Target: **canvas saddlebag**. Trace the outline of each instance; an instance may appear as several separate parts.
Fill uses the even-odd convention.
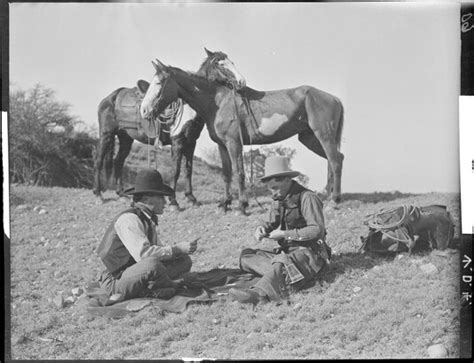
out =
[[[419,207],[411,205],[402,205],[402,206],[387,210],[383,209],[376,213],[367,216],[364,222],[369,228],[368,235],[360,237],[362,244],[361,249],[367,252],[372,252],[386,254],[404,252],[411,252],[417,250],[438,249],[443,250],[451,246],[454,233],[454,224],[451,216],[446,207],[441,205],[431,205],[423,207]]]

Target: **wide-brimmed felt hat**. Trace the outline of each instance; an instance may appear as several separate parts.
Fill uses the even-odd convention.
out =
[[[169,186],[164,183],[161,174],[157,170],[153,169],[143,169],[138,172],[135,181],[135,186],[127,189],[124,192],[131,195],[138,194],[163,195],[170,196],[174,194],[174,190]]]
[[[293,178],[301,174],[300,172],[291,170],[289,167],[289,162],[287,157],[281,156],[268,156],[265,161],[264,176],[259,179],[263,182],[275,177],[280,177],[287,176]]]

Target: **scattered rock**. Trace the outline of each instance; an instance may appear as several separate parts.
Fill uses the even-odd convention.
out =
[[[16,339],[16,343],[18,344],[22,344],[27,342],[28,341],[28,337],[24,336],[26,335],[21,335]]]
[[[78,287],[71,289],[71,293],[75,296],[78,296],[83,294],[84,290],[82,288]]]
[[[25,204],[21,204],[17,206],[16,207],[15,209],[19,211],[27,210],[29,207],[29,206]]]
[[[301,303],[297,303],[293,306],[293,310],[297,311],[301,309],[302,308],[302,304]]]
[[[45,214],[48,212],[44,209],[42,209],[37,213],[41,215],[41,214]]]
[[[74,304],[75,302],[75,298],[73,296],[69,296],[64,300],[64,304],[67,305]]]
[[[212,337],[203,343],[205,344],[209,344],[218,340],[217,336],[213,336],[215,337]]]
[[[247,339],[253,339],[258,336],[257,335],[255,332],[254,332],[252,332],[247,335]]]
[[[53,298],[53,303],[59,308],[63,308],[65,304],[64,299],[64,298],[61,293],[59,294]]]
[[[33,211],[38,211],[42,208],[39,206],[35,206],[33,209]]]
[[[421,265],[420,268],[424,273],[429,274],[433,274],[438,272],[438,271],[437,267],[433,264],[432,263],[428,263],[428,264]]]
[[[435,344],[437,345],[433,345],[428,348],[428,354],[430,358],[444,358],[448,357],[448,353],[447,350],[443,344]]]
[[[405,257],[405,255],[404,254],[400,254],[398,255],[397,255],[396,259],[399,260]]]
[[[217,319],[213,319],[212,322],[212,324],[216,325],[219,324],[220,321]]]
[[[355,288],[354,286],[353,292],[356,293],[360,292],[362,289],[361,287],[356,286]]]

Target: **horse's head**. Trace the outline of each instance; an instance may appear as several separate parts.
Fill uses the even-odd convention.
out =
[[[167,108],[170,104],[178,99],[178,86],[175,80],[171,76],[169,67],[165,65],[158,60],[156,62],[152,62],[156,72],[152,79],[148,88],[146,91],[140,106],[140,110],[141,116],[145,119],[151,119],[155,118]]]
[[[207,58],[205,59],[197,73],[212,81],[226,84],[230,88],[239,90],[246,86],[245,78],[239,73],[234,64],[225,53],[219,51],[213,52],[205,48],[204,48],[207,54]]]

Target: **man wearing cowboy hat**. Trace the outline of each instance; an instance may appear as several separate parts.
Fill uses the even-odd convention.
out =
[[[271,208],[268,222],[257,227],[254,235],[257,241],[268,238],[278,243],[280,247],[272,251],[267,251],[247,248],[242,251],[240,258],[240,267],[243,271],[252,273],[261,277],[256,284],[249,289],[229,289],[229,296],[234,300],[244,303],[251,303],[256,304],[261,301],[280,301],[288,297],[289,292],[296,291],[309,285],[313,282],[317,273],[329,262],[331,251],[325,241],[325,227],[321,201],[315,193],[307,189],[292,179],[301,173],[290,170],[287,157],[273,156],[265,159],[265,174],[261,179],[267,186],[274,201]]]
[[[180,283],[176,280],[183,274],[190,271],[192,263],[190,256],[197,248],[197,240],[180,243],[174,246],[164,245],[160,242],[157,231],[158,215],[162,214],[165,204],[165,196],[170,196],[174,194],[173,189],[163,183],[161,175],[157,170],[149,169],[143,169],[137,174],[135,186],[124,191],[133,196],[132,206],[118,215],[109,226],[97,250],[98,254],[106,268],[100,278],[101,287],[105,288],[110,296],[105,305],[132,298],[147,296],[153,296],[166,299],[172,297]]]

